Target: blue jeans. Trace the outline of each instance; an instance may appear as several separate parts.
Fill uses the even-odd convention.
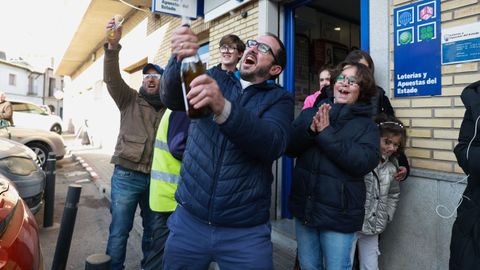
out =
[[[325,269],[332,270],[351,270],[351,260],[350,255],[353,242],[355,239],[355,233],[344,233],[319,229],[305,226],[300,220],[295,219],[295,226],[297,241],[299,262],[302,270],[321,270]]]
[[[144,258],[140,261],[143,269],[145,261],[149,256],[152,248],[153,236],[152,228],[154,220],[153,213],[150,209],[149,204],[149,189],[150,175],[124,168],[116,164],[111,181],[111,205],[110,210],[112,217],[112,221],[109,228],[110,232],[108,240],[106,253],[111,257],[111,269],[124,269],[124,265],[127,243],[130,232],[133,226],[134,216],[138,205],[140,205],[143,229],[142,248]]]
[[[273,249],[271,239],[271,227],[269,222],[251,227],[243,227],[237,228],[216,226],[207,224],[191,214],[181,206],[179,205],[168,220],[168,225],[170,232],[165,246],[164,261],[164,270],[204,270],[208,269],[210,262],[215,261],[221,269],[273,270],[273,261],[272,254]]]

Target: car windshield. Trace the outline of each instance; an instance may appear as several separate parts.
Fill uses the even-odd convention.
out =
[[[29,113],[38,114],[47,114],[44,110],[37,106],[32,104],[22,103],[13,103],[12,106],[14,111],[19,112]]]

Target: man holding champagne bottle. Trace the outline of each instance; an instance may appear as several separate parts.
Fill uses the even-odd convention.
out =
[[[173,53],[162,78],[160,95],[163,103],[172,110],[186,110],[185,102],[195,109],[207,107],[211,111],[208,115],[192,120],[181,170],[181,179],[175,196],[179,205],[168,221],[170,232],[164,252],[164,269],[207,269],[210,261],[216,261],[221,269],[273,269],[271,234],[269,218],[273,162],[282,155],[289,140],[291,123],[293,119],[293,100],[290,94],[272,81],[282,72],[286,62],[285,47],[276,36],[269,34],[247,41],[247,47],[240,61],[240,81],[232,73],[213,68],[191,80],[188,84],[180,79],[182,60],[197,54],[197,37],[189,27],[180,27],[174,31],[171,43]],[[182,96],[182,83],[186,96]]]
[[[107,40],[104,46],[105,53],[104,62],[104,79],[109,93],[119,109],[121,117],[118,139],[111,161],[115,166],[111,181],[111,203],[110,210],[112,215],[106,252],[111,258],[111,269],[124,269],[124,264],[127,241],[132,228],[137,205],[140,206],[143,226],[142,249],[144,257],[141,262],[142,269],[158,269],[151,265],[155,259],[154,232],[158,216],[152,212],[149,206],[149,192],[150,174],[156,131],[165,108],[159,97],[160,80],[163,70],[157,65],[149,63],[143,67],[143,82],[139,91],[129,87],[121,76],[119,66],[119,53],[122,47],[119,43],[123,29],[117,25],[117,20],[113,17],[108,23],[106,28]]]

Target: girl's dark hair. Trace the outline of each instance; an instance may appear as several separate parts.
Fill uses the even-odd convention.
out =
[[[369,66],[370,71],[371,69],[372,74],[374,74],[374,63],[371,57],[367,52],[360,50],[353,50],[346,56],[345,61],[347,62],[351,62],[358,63],[361,59],[365,59]]]
[[[389,116],[384,113],[380,113],[374,120],[377,124],[379,128],[380,137],[391,135],[396,135],[394,136],[400,135],[401,137],[400,144],[395,154],[395,156],[399,154],[404,152],[407,136],[406,132],[406,128],[400,120],[393,116]]]
[[[335,67],[333,65],[329,64],[324,64],[326,65],[322,65],[319,69],[317,73],[318,77],[319,76],[321,72],[325,71],[325,70],[329,72],[330,76],[331,75],[334,73]]]
[[[330,85],[334,87],[336,80],[337,76],[344,70],[346,66],[354,67],[357,69],[356,73],[357,83],[360,89],[359,96],[357,102],[361,102],[369,104],[371,103],[371,99],[377,94],[377,90],[375,81],[372,72],[364,65],[357,62],[349,62],[345,61],[340,63],[331,75]]]

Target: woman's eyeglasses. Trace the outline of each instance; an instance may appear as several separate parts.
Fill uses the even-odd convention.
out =
[[[277,59],[270,46],[264,43],[261,43],[255,40],[247,40],[246,44],[248,48],[257,47],[258,51],[259,51],[265,54],[268,53],[269,53],[273,56],[274,60],[274,63],[278,63]]]
[[[237,48],[228,46],[226,45],[222,45],[219,49],[221,53],[234,53]]]
[[[349,77],[342,75],[338,75],[336,78],[336,82],[343,82],[349,84],[347,85],[352,85],[357,84],[357,78],[354,76],[347,76]]]

